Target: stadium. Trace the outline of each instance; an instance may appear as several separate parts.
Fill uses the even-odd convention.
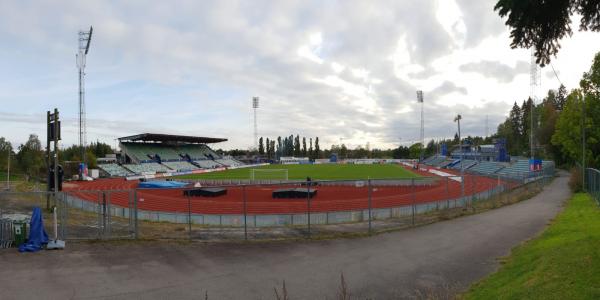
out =
[[[475,160],[474,152],[466,159],[457,158],[456,150],[449,155],[440,153],[420,161],[412,160],[388,159],[340,160],[333,162],[246,164],[234,158],[220,155],[210,147],[228,139],[146,133],[119,138],[120,153],[98,160],[101,178],[90,181],[72,181],[64,184],[65,202],[68,207],[94,213],[102,212],[100,218],[183,224],[191,226],[261,228],[362,223],[381,220],[411,219],[446,210],[467,208],[478,202],[484,202],[514,188],[547,178],[553,173],[553,162],[544,162],[543,168],[532,170],[527,159],[504,161]],[[125,233],[137,233],[132,222],[125,222]]]

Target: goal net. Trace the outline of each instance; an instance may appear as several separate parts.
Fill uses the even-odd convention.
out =
[[[250,169],[250,179],[253,180],[288,180],[288,169]]]

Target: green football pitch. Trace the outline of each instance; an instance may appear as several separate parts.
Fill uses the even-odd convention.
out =
[[[407,170],[399,165],[393,164],[313,164],[315,165],[306,164],[304,165],[270,165],[258,167],[252,167],[213,172],[201,174],[194,174],[178,176],[176,178],[189,179],[251,179],[253,171],[254,173],[254,179],[285,179],[285,172],[281,169],[286,169],[289,180],[301,180],[310,177],[314,180],[368,179],[398,179],[419,177],[420,176]]]

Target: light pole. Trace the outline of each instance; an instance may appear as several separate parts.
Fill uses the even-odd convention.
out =
[[[463,117],[459,114],[455,117],[454,121],[458,123],[458,127],[459,148],[461,160],[460,158],[461,170],[461,197],[464,197],[464,167],[463,162],[464,158],[462,146],[461,132],[460,127],[460,121]]]

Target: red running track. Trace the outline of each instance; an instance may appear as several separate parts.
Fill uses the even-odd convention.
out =
[[[238,186],[227,187],[227,195],[213,198],[195,197],[187,198],[183,196],[183,189],[137,189],[139,210],[170,212],[187,212],[189,206],[194,214],[243,214],[244,208],[244,197],[242,187]],[[372,208],[378,208],[396,207],[413,203],[425,203],[459,198],[461,194],[460,182],[441,178],[434,185],[414,187],[408,186],[372,186]],[[340,186],[318,186],[316,196],[310,200],[310,212],[346,211],[368,209],[368,186],[361,187],[338,185]],[[308,209],[307,199],[272,199],[272,190],[286,187],[279,185],[277,186],[248,186],[244,188],[248,214],[277,214],[306,213]],[[98,202],[98,191],[121,190],[124,192],[110,192],[110,200],[112,204],[122,207],[129,207],[129,192],[137,187],[138,181],[127,181],[123,179],[103,179],[94,181],[64,184],[64,190],[82,199],[94,202]],[[465,180],[465,195],[470,195],[488,190],[498,185],[496,180],[480,176],[468,176]],[[429,173],[418,171],[428,176],[433,176]]]

